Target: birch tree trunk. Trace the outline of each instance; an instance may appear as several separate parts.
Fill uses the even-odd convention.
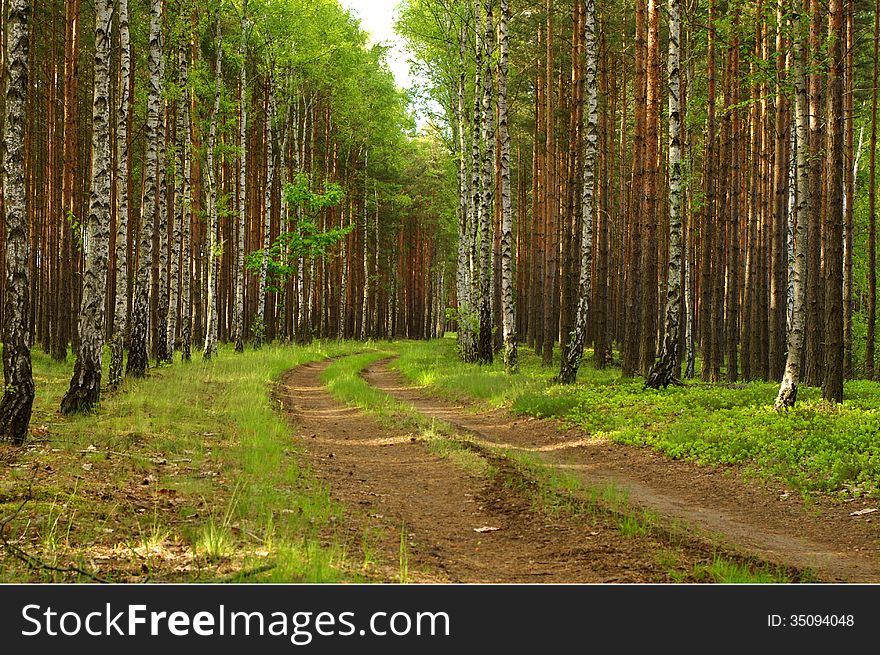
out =
[[[499,128],[501,147],[500,169],[501,173],[501,288],[502,322],[505,369],[510,373],[515,373],[518,369],[518,349],[516,328],[513,281],[512,228],[510,166],[510,138],[508,122],[507,96],[509,39],[508,26],[510,11],[509,0],[501,0],[501,14],[499,24],[500,54],[498,85]]]
[[[166,146],[166,120],[162,119],[158,136],[158,161],[157,165],[159,186],[158,197],[158,243],[159,247],[158,258],[158,286],[156,319],[157,323],[156,336],[156,357],[159,364],[171,362],[171,357],[167,340],[168,292],[168,247],[169,237],[167,193]],[[160,57],[160,79],[164,81],[165,73],[164,47]],[[167,117],[167,103],[163,103],[165,106],[162,113],[163,117]]]
[[[246,223],[247,199],[247,141],[246,137],[247,117],[247,78],[246,61],[247,53],[246,46],[248,25],[247,14],[247,0],[243,0],[242,12],[240,54],[241,59],[240,76],[240,114],[239,137],[240,150],[238,228],[236,251],[235,278],[235,303],[233,317],[233,337],[235,345],[235,352],[242,353],[244,349],[243,336],[244,296],[244,235]]]
[[[120,79],[116,142],[117,155],[116,186],[117,212],[115,298],[113,332],[111,343],[111,359],[109,369],[109,383],[111,387],[117,385],[123,375],[123,357],[128,317],[128,240],[127,236],[129,212],[128,179],[128,126],[130,97],[129,93],[131,68],[128,0],[119,0],[120,60]]]
[[[180,260],[182,223],[187,217],[183,188],[183,163],[182,158],[185,129],[184,124],[184,112],[178,97],[175,101],[175,107],[177,144],[174,149],[174,180],[175,214],[171,236],[170,265],[170,293],[166,326],[166,341],[168,352],[168,361],[173,361],[178,324],[178,307],[180,299]],[[179,66],[182,70],[185,53],[182,47],[179,51]],[[185,80],[181,76],[181,81],[185,86]]]
[[[191,361],[192,303],[192,291],[191,284],[192,278],[191,245],[191,209],[192,205],[191,194],[191,120],[189,111],[190,103],[187,60],[185,53],[181,58],[181,81],[183,90],[182,99],[183,129],[180,136],[182,144],[183,162],[182,180],[183,184],[183,192],[181,205],[182,235],[181,253],[182,281],[181,322],[181,356],[184,361]]]
[[[795,93],[796,149],[797,173],[796,244],[793,280],[794,293],[791,328],[788,335],[788,351],[784,375],[775,403],[775,409],[789,408],[795,405],[800,376],[805,327],[807,251],[811,245],[808,241],[808,222],[811,210],[811,201],[808,157],[809,150],[808,84],[805,69],[806,50],[803,46],[804,32],[808,29],[803,12],[803,0],[795,0],[792,6],[791,22],[794,28],[792,60]]]
[[[467,31],[466,22],[463,17],[459,32],[459,73],[455,111],[458,128],[458,180],[459,184],[458,227],[458,257],[456,282],[458,319],[457,336],[459,351],[464,361],[473,361],[473,333],[471,319],[471,284],[469,254],[470,250],[470,232],[469,225],[472,218],[472,204],[470,200],[470,190],[468,185],[467,140],[468,123],[465,108],[465,97],[466,75],[465,54],[467,46]]]
[[[95,76],[93,100],[92,162],[89,216],[87,226],[88,247],[85,253],[85,263],[79,320],[79,348],[70,386],[61,403],[61,411],[65,414],[87,411],[99,402],[104,338],[105,305],[110,233],[110,142],[109,119],[111,114],[109,98],[110,76],[110,46],[112,22],[113,0],[99,0],[96,4],[95,47]]]
[[[263,252],[260,271],[257,301],[257,314],[253,328],[254,344],[254,349],[258,349],[262,346],[265,336],[265,312],[269,249],[272,203],[272,190],[274,179],[274,135],[273,124],[275,116],[274,82],[270,72],[268,79],[268,113],[266,118],[267,140],[267,173],[265,193],[263,230],[262,235],[262,248]]]
[[[564,384],[573,384],[576,379],[589,329],[588,318],[589,304],[592,294],[591,284],[595,171],[597,155],[598,125],[597,69],[598,55],[598,46],[596,34],[596,0],[584,0],[584,48],[585,52],[584,75],[584,88],[586,92],[582,189],[581,210],[581,237],[580,268],[577,312],[574,331],[564,352],[557,381]]]
[[[35,393],[28,339],[29,293],[28,267],[29,243],[29,228],[26,211],[24,169],[24,137],[25,101],[28,85],[28,34],[30,6],[27,0],[10,0],[6,5],[6,27],[5,150],[3,184],[5,231],[5,262],[6,276],[4,294],[3,346],[4,392],[0,407],[0,440],[19,445],[25,442]]]
[[[222,32],[220,26],[220,17],[218,12],[216,29],[217,35],[215,75],[215,96],[208,141],[206,174],[208,186],[209,221],[208,230],[207,287],[207,306],[206,329],[203,358],[209,361],[217,352],[217,226],[218,222],[217,189],[214,167],[214,154],[218,117],[220,109],[222,74]]]
[[[472,118],[471,123],[471,164],[469,193],[470,199],[468,218],[468,236],[466,241],[468,250],[468,274],[470,302],[465,315],[460,314],[460,320],[466,321],[470,339],[470,350],[465,353],[465,361],[472,362],[478,361],[479,301],[479,293],[477,276],[475,270],[478,264],[476,253],[478,228],[481,224],[482,207],[481,196],[481,116],[483,39],[483,33],[480,2],[477,0],[473,5],[475,30],[475,65]]]
[[[679,344],[683,229],[682,224],[681,118],[680,92],[681,88],[680,51],[681,35],[680,0],[669,0],[668,86],[669,90],[669,206],[669,254],[664,327],[664,334],[659,358],[653,366],[646,380],[646,386],[652,388],[665,388],[670,384],[680,384],[675,375],[675,371],[679,364],[678,351]]]
[[[126,374],[138,377],[144,376],[149,365],[147,342],[149,319],[150,274],[152,263],[152,245],[154,218],[156,207],[156,185],[157,131],[159,122],[160,84],[161,31],[162,27],[161,0],[151,0],[148,67],[150,76],[146,128],[144,134],[146,149],[143,198],[141,204],[141,226],[139,238],[139,255],[132,310],[132,322]]]
[[[493,245],[492,230],[493,219],[492,202],[492,177],[495,160],[495,133],[492,106],[492,58],[494,35],[492,4],[491,0],[487,0],[485,6],[484,36],[483,40],[484,54],[484,78],[482,88],[481,136],[484,146],[482,169],[481,207],[479,229],[480,250],[479,265],[480,276],[479,289],[479,327],[477,351],[477,362],[489,364],[493,362],[493,347],[492,338],[493,316],[491,304],[492,296],[492,249]]]

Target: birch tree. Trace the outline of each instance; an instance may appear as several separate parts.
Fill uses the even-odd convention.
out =
[[[459,32],[459,71],[455,112],[458,130],[459,221],[458,242],[457,291],[458,330],[457,334],[459,351],[464,361],[473,361],[474,339],[471,310],[470,225],[473,220],[474,205],[470,198],[470,191],[468,182],[469,172],[467,162],[467,142],[468,122],[465,107],[466,73],[467,23],[463,16]]]
[[[491,305],[492,294],[492,250],[493,246],[492,231],[493,217],[492,192],[493,188],[492,177],[495,161],[495,133],[492,106],[492,58],[494,37],[493,13],[491,0],[486,0],[483,43],[484,51],[483,57],[484,73],[482,88],[482,96],[480,136],[484,149],[482,162],[479,234],[480,251],[479,258],[479,327],[477,349],[477,362],[488,364],[493,362],[492,326],[493,320]]]
[[[128,240],[127,236],[129,213],[128,180],[128,123],[129,117],[131,61],[128,0],[119,0],[118,8],[119,16],[118,20],[120,49],[119,100],[117,112],[116,145],[116,188],[117,216],[115,257],[116,261],[115,278],[115,299],[113,325],[113,331],[111,339],[111,359],[109,369],[109,386],[116,386],[123,376],[123,358],[128,316]]]
[[[557,381],[564,384],[575,383],[589,329],[588,319],[589,305],[592,292],[591,283],[595,173],[598,135],[598,120],[597,73],[598,51],[596,32],[596,0],[584,0],[584,46],[585,50],[584,85],[586,92],[585,132],[581,208],[581,264],[578,288],[578,301],[575,328],[563,356]]]
[[[181,110],[183,128],[180,133],[183,165],[182,176],[181,226],[182,230],[181,239],[182,296],[181,303],[181,356],[184,361],[191,361],[192,292],[191,283],[192,276],[191,249],[191,122],[189,107],[190,102],[187,59],[182,53],[180,64],[181,69],[182,97]]]
[[[88,248],[85,253],[85,263],[79,320],[79,348],[70,386],[61,403],[61,410],[65,414],[87,411],[99,402],[101,381],[110,226],[110,144],[109,119],[111,115],[109,97],[110,75],[110,47],[113,0],[97,0],[96,5],[95,47],[95,78],[93,98],[92,160],[90,202],[87,229]]]
[[[517,372],[518,366],[517,335],[516,330],[513,281],[512,225],[510,178],[510,137],[508,123],[507,92],[508,76],[508,55],[509,45],[508,24],[510,13],[509,0],[501,0],[499,24],[500,57],[498,76],[498,125],[501,149],[500,163],[501,185],[501,283],[502,321],[505,369],[511,373]]]
[[[209,222],[208,230],[207,291],[207,312],[205,341],[203,351],[203,359],[210,360],[217,352],[217,270],[218,248],[217,238],[218,210],[217,187],[214,168],[214,159],[218,117],[220,110],[222,83],[222,33],[220,25],[220,15],[218,11],[216,27],[215,95],[208,140],[206,175],[208,187]]]
[[[150,77],[145,134],[146,149],[143,198],[141,204],[141,226],[139,238],[139,255],[132,310],[132,321],[129,352],[126,371],[130,375],[137,377],[145,375],[149,362],[147,347],[149,316],[150,275],[152,262],[152,246],[154,219],[156,208],[157,142],[161,88],[160,68],[162,19],[161,11],[161,0],[151,0],[148,68]]]
[[[791,327],[788,334],[788,351],[784,375],[775,403],[775,409],[789,408],[795,404],[800,376],[805,325],[807,252],[809,247],[808,236],[808,218],[810,214],[812,199],[810,193],[808,153],[809,145],[809,126],[807,84],[805,65],[804,30],[809,28],[804,21],[803,0],[795,0],[792,6],[791,20],[795,33],[792,49],[792,64],[795,94],[796,157],[797,196],[796,217],[796,247],[793,276],[793,305]]]
[[[240,353],[244,351],[243,332],[244,294],[244,235],[246,223],[247,201],[247,141],[246,137],[247,117],[247,68],[246,70],[248,24],[247,13],[248,1],[243,0],[241,26],[240,58],[241,58],[239,79],[240,95],[240,113],[239,136],[240,151],[238,223],[235,271],[235,303],[233,317],[233,336],[236,352]]]
[[[669,133],[669,252],[663,341],[659,358],[654,364],[646,380],[646,386],[652,388],[665,388],[670,384],[681,384],[674,372],[679,365],[678,351],[680,336],[681,277],[683,232],[682,225],[681,96],[680,44],[681,40],[681,0],[669,0],[669,35],[667,68],[669,95],[668,103],[669,113],[668,129]]]
[[[272,74],[270,70],[267,81],[268,94],[266,124],[267,136],[266,146],[267,152],[267,172],[264,202],[264,210],[262,236],[262,257],[259,276],[259,282],[257,300],[257,315],[255,319],[253,328],[254,336],[254,348],[258,349],[262,346],[265,336],[265,314],[270,238],[272,203],[272,189],[274,181],[274,135],[273,124],[275,116],[274,84]]]
[[[0,407],[0,441],[8,441],[18,445],[25,441],[35,393],[28,339],[29,297],[28,263],[29,249],[29,228],[25,204],[24,145],[25,102],[27,93],[29,73],[28,64],[30,4],[27,0],[10,0],[6,5],[6,12],[5,153],[3,164],[3,187],[5,234],[5,258],[6,280],[4,296],[3,344],[4,392]]]

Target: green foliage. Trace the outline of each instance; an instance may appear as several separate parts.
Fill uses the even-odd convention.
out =
[[[295,271],[299,259],[313,259],[327,256],[329,248],[347,235],[354,227],[350,226],[320,231],[317,220],[319,212],[340,203],[345,194],[338,184],[327,182],[323,193],[313,192],[310,188],[309,176],[304,173],[298,173],[293,182],[286,185],[284,193],[287,204],[296,208],[299,217],[295,222],[295,229],[281,232],[269,248],[267,255],[261,249],[247,256],[245,264],[248,269],[257,272],[261,271],[264,257],[268,256],[267,267],[267,274],[270,290],[278,291]]]
[[[456,355],[453,337],[432,342],[399,344],[400,359],[393,365],[414,381],[451,398],[477,398],[492,406],[507,406],[519,413],[544,418],[555,418],[596,437],[639,446],[648,446],[674,458],[685,458],[712,465],[742,465],[764,476],[777,478],[803,493],[824,492],[846,497],[880,496],[880,384],[868,381],[847,381],[844,404],[834,407],[822,402],[819,388],[800,387],[797,406],[785,413],[772,410],[778,384],[757,382],[731,387],[694,383],[661,391],[645,389],[641,379],[622,379],[617,369],[595,370],[590,365],[591,357],[585,355],[577,386],[555,385],[552,380],[554,369],[541,368],[539,359],[526,349],[522,353],[521,375],[514,379],[504,374],[502,365],[482,366],[462,364]]]

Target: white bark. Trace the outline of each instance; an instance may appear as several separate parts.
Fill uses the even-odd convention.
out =
[[[247,193],[247,141],[246,137],[247,117],[247,72],[246,65],[247,51],[246,47],[248,28],[247,12],[248,0],[243,0],[241,26],[241,40],[239,52],[241,59],[239,80],[240,92],[240,113],[239,136],[240,153],[238,221],[235,272],[235,301],[233,317],[233,336],[236,352],[243,353],[244,279],[244,235],[246,223]]]
[[[4,204],[6,284],[3,297],[5,314],[2,328],[3,346],[2,350],[5,385],[0,410],[0,440],[22,445],[26,437],[35,393],[28,340],[29,298],[28,264],[29,250],[29,228],[25,203],[24,146],[25,101],[28,85],[28,29],[30,6],[27,0],[9,0],[6,5],[6,49],[5,128],[4,132],[5,148],[2,179]]]
[[[509,0],[501,0],[501,15],[499,23],[500,53],[498,84],[498,101],[499,115],[498,124],[501,146],[500,172],[501,176],[501,308],[505,367],[508,372],[516,372],[518,365],[517,340],[515,315],[513,274],[511,190],[510,173],[510,137],[508,123],[507,96],[509,36],[508,25],[510,11]]]
[[[183,158],[183,167],[182,174],[183,192],[181,206],[182,232],[181,255],[182,280],[181,321],[181,353],[183,361],[191,361],[192,298],[192,290],[191,283],[193,276],[191,257],[191,205],[191,121],[189,108],[190,102],[187,62],[185,52],[181,58],[181,78],[183,90],[182,97],[183,129],[181,137]]]
[[[146,127],[144,135],[146,143],[144,190],[141,206],[141,228],[139,238],[139,255],[132,313],[132,321],[127,373],[136,376],[143,376],[148,368],[147,338],[149,319],[150,276],[152,263],[152,243],[156,205],[156,188],[157,131],[159,123],[159,110],[161,89],[160,70],[162,18],[161,13],[161,0],[151,0],[150,21],[150,42],[148,65],[150,75]]]
[[[104,338],[105,305],[110,238],[110,132],[109,128],[110,108],[110,48],[113,0],[97,0],[96,5],[95,42],[95,75],[93,97],[92,162],[89,212],[86,230],[89,246],[85,253],[83,281],[79,319],[79,340],[77,358],[69,389],[61,403],[61,411],[66,414],[89,410],[99,402]]]
[[[455,108],[455,118],[458,128],[458,178],[459,186],[458,225],[458,255],[456,285],[457,298],[458,326],[457,336],[460,354],[465,361],[471,361],[473,357],[473,331],[471,319],[470,230],[469,226],[472,220],[472,205],[470,198],[467,144],[468,121],[465,109],[465,96],[467,29],[463,19],[459,32],[459,76],[457,88],[457,100]]]
[[[216,30],[217,34],[217,49],[215,71],[215,97],[208,142],[206,176],[208,184],[209,223],[208,230],[207,287],[207,302],[206,333],[203,354],[204,359],[210,359],[217,353],[217,257],[218,253],[217,234],[218,219],[217,190],[214,167],[214,154],[222,85],[222,32],[220,28],[220,19],[218,13]]]
[[[659,359],[654,364],[646,382],[647,387],[666,387],[671,383],[679,383],[675,372],[678,362],[680,319],[682,250],[683,233],[682,222],[681,106],[680,97],[681,82],[680,55],[681,22],[680,18],[681,0],[669,0],[669,37],[667,70],[669,93],[669,154],[669,248],[664,333]]]
[[[589,329],[587,322],[591,289],[595,172],[598,134],[598,121],[597,72],[598,50],[596,35],[596,0],[585,0],[584,41],[585,54],[584,75],[585,102],[584,149],[583,155],[581,213],[582,222],[581,243],[581,262],[578,304],[574,331],[561,363],[558,381],[567,384],[575,383]]]
[[[270,72],[268,83],[269,88],[267,124],[267,173],[264,204],[264,215],[262,241],[262,248],[263,252],[261,264],[257,302],[257,315],[254,327],[254,349],[261,347],[265,337],[265,311],[268,265],[272,202],[272,189],[274,181],[274,132],[273,125],[275,117],[274,83]]]
[[[806,288],[808,236],[808,218],[813,200],[810,195],[808,154],[809,148],[808,88],[804,62],[806,56],[803,41],[807,26],[808,18],[803,12],[803,0],[794,0],[791,21],[797,33],[793,41],[792,66],[795,90],[795,112],[797,147],[797,208],[796,249],[794,271],[792,324],[788,336],[788,352],[784,376],[775,403],[775,409],[792,407],[796,400],[802,361],[806,303]]]

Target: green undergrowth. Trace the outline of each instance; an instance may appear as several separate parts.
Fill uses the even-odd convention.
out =
[[[33,357],[37,394],[31,426],[33,437],[23,450],[3,452],[12,462],[0,472],[0,520],[10,519],[5,532],[11,544],[38,559],[39,565],[28,567],[6,549],[0,552],[0,581],[88,579],[70,571],[76,567],[101,578],[114,580],[333,581],[359,579],[356,567],[340,541],[321,537],[334,531],[341,512],[312,475],[294,445],[273,387],[284,371],[300,364],[356,351],[360,344],[316,343],[306,347],[271,345],[239,355],[226,346],[208,363],[197,352],[191,361],[150,369],[144,380],[125,379],[117,391],[103,391],[100,407],[88,414],[64,418],[56,411],[69,382],[73,361],[58,364],[37,350]],[[42,564],[65,569],[54,574]]]
[[[648,446],[674,458],[683,458],[714,465],[742,465],[754,473],[779,480],[804,494],[823,492],[843,497],[880,496],[880,384],[863,380],[846,382],[844,403],[836,407],[823,402],[819,388],[801,387],[795,409],[776,413],[772,407],[779,385],[759,381],[735,385],[713,385],[688,380],[685,386],[658,390],[645,389],[642,378],[622,379],[619,368],[594,369],[590,350],[586,352],[576,385],[566,386],[552,382],[558,367],[545,368],[530,349],[520,348],[521,363],[519,375],[507,375],[498,361],[488,366],[463,364],[457,355],[454,335],[430,342],[406,342],[393,345],[400,356],[391,365],[411,380],[447,397],[476,399],[479,406],[506,407],[523,415],[558,419],[591,435],[633,445]]]

